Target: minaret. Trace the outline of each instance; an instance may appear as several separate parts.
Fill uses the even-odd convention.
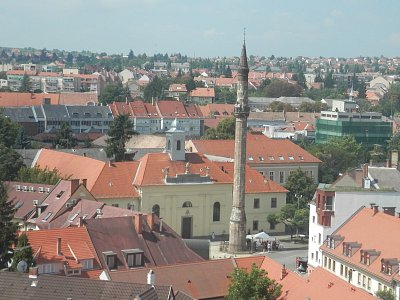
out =
[[[244,251],[246,247],[246,226],[245,203],[245,176],[246,154],[247,124],[247,119],[249,115],[248,98],[248,76],[249,70],[247,61],[246,46],[244,41],[240,59],[238,74],[237,99],[234,109],[234,115],[236,119],[235,132],[234,174],[233,195],[233,202],[230,220],[229,239],[229,252],[234,253]]]

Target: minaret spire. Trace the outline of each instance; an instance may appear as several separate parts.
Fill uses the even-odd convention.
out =
[[[236,119],[235,130],[235,143],[234,166],[233,200],[230,220],[229,239],[229,247],[228,251],[231,253],[236,253],[245,250],[246,246],[246,226],[245,203],[245,177],[246,155],[247,125],[247,119],[249,115],[248,96],[248,76],[249,70],[248,66],[245,39],[245,29],[244,32],[244,38],[238,72],[237,101],[234,107],[234,115]]]

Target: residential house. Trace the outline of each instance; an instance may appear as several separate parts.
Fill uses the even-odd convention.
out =
[[[342,175],[333,184],[320,184],[316,191],[315,197],[310,203],[308,263],[310,269],[317,266],[322,266],[322,255],[319,248],[327,238],[358,210],[361,206],[377,205],[393,212],[400,209],[399,195],[400,189],[400,172],[395,168],[373,167],[363,164],[363,168],[355,169]]]
[[[293,172],[299,168],[314,179],[316,183],[318,179],[318,167],[320,160],[316,158],[306,151],[289,140],[288,139],[276,140],[271,139],[261,134],[247,134],[246,154],[247,156],[246,163],[259,172],[266,178],[279,184],[285,184],[288,176]],[[190,152],[201,153],[211,160],[216,161],[233,161],[234,153],[234,140],[191,140],[186,143],[186,147]]]
[[[339,228],[326,237],[326,241],[321,247],[323,263],[323,268],[340,277],[347,281],[351,284],[370,293],[375,294],[377,291],[386,290],[392,291],[395,300],[400,298],[400,276],[399,272],[400,258],[400,251],[399,253],[400,241],[392,235],[400,230],[400,219],[398,215],[394,215],[387,211],[385,212],[381,211],[377,205],[370,208],[361,208],[353,215]]]
[[[199,87],[189,92],[189,101],[193,103],[205,104],[214,103],[215,99],[215,92],[214,88],[201,88]]]
[[[168,89],[168,91],[165,91],[165,96],[168,98],[173,98],[179,101],[180,100],[186,100],[187,95],[187,91],[188,92],[185,84],[171,84]]]
[[[190,300],[193,298],[178,298],[170,286],[163,286],[148,284],[126,283],[111,281],[95,280],[84,278],[69,277],[50,275],[43,276],[36,274],[35,268],[30,274],[15,272],[0,272],[0,287],[3,299],[22,299],[26,300],[43,299],[53,299],[57,300],[68,299],[85,299],[89,300],[108,299],[135,300]]]
[[[100,276],[101,279],[109,279],[111,272],[134,269],[151,268],[156,266],[204,261],[203,259],[187,247],[181,238],[162,220],[158,218],[153,214],[144,215],[139,213],[133,216],[110,218],[103,218],[89,219],[84,221],[84,225],[90,237],[104,271]]]

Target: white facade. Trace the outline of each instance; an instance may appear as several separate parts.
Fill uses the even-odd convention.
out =
[[[373,203],[381,207],[393,207],[400,208],[400,192],[378,191],[370,191],[367,190],[354,192],[336,191],[333,200],[332,212],[334,212],[331,218],[331,226],[324,226],[318,223],[318,215],[316,205],[316,203],[310,203],[310,210],[309,233],[308,265],[312,267],[322,266],[322,254],[319,248],[326,239],[327,235],[329,235],[333,232],[355,213],[360,207],[364,206],[369,207],[371,203]]]

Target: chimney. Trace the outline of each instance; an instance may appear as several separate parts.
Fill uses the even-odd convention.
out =
[[[87,185],[87,179],[85,178],[83,179],[82,180],[82,184],[85,188]]]
[[[161,235],[163,228],[162,227],[163,223],[163,219],[161,218],[159,218],[159,223],[160,221],[159,227],[159,231]]]
[[[285,266],[285,263],[282,267],[281,272],[281,277],[280,278],[281,280],[284,279],[287,274],[287,270]]]
[[[134,219],[135,229],[138,234],[141,234],[142,232],[142,223],[143,215],[142,213],[138,213],[138,214],[134,216]]]
[[[32,279],[37,279],[38,277],[38,267],[30,267],[29,270],[29,278]]]
[[[146,215],[146,220],[148,225],[152,231],[155,230],[154,222],[155,218],[155,214],[153,213],[149,214]]]
[[[56,251],[57,249],[57,255],[60,256],[62,255],[61,248],[61,238],[57,238]]]
[[[153,270],[150,270],[147,274],[147,284],[152,285],[156,284],[155,283],[155,275]]]
[[[79,186],[80,182],[79,183],[79,179],[71,179],[70,182],[71,190],[71,194],[75,192]]]
[[[364,164],[362,165],[363,173],[363,178],[367,178],[368,176],[368,166],[369,168],[368,164]]]
[[[379,211],[379,206],[377,205],[373,205],[372,207],[373,211],[373,215],[377,214]]]

